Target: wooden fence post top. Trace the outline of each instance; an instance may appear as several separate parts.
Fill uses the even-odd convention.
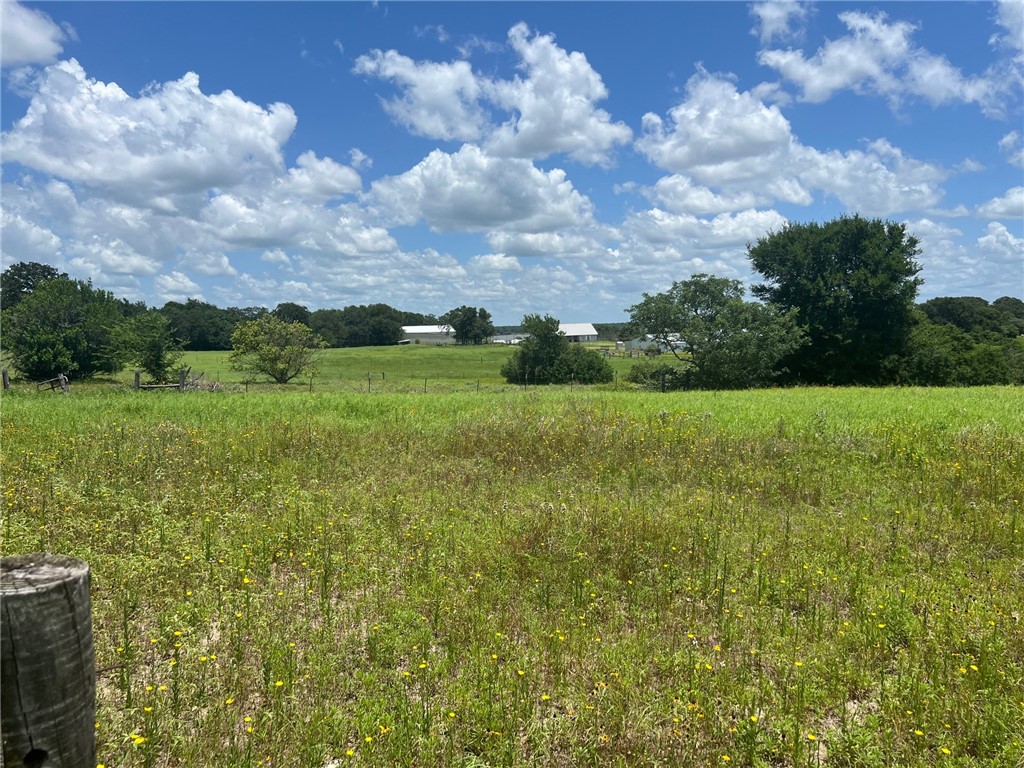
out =
[[[88,564],[79,559],[65,556],[45,553],[34,553],[22,555],[0,557],[0,593],[7,594],[43,590],[87,574],[89,570]]]
[[[95,768],[95,678],[88,564],[76,558],[42,553],[0,557],[0,724],[1,766],[33,768]]]

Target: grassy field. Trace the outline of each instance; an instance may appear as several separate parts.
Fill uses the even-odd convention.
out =
[[[472,383],[474,388],[478,379],[487,384],[503,382],[499,372],[512,347],[503,345],[455,346],[411,345],[398,346],[331,349],[325,350],[314,383],[314,388],[333,389],[365,389],[368,375],[372,386],[378,389],[383,385],[389,390],[400,388],[422,390],[424,379],[436,386],[442,382],[448,386]],[[183,363],[225,383],[242,383],[242,375],[230,369],[227,352],[188,353]],[[303,376],[295,379],[294,386],[308,388],[309,376]]]
[[[317,373],[312,382],[315,391],[364,391],[369,387],[372,391],[395,392],[448,392],[505,389],[509,387],[500,374],[500,369],[516,347],[496,344],[473,346],[440,346],[411,344],[399,346],[332,349],[325,351]],[[204,380],[237,387],[243,383],[243,375],[231,370],[227,352],[191,352],[182,361],[196,372],[204,372]],[[636,359],[609,355],[608,359],[619,378],[623,378]],[[300,376],[291,382],[290,387],[310,389],[309,376]],[[276,385],[257,385],[250,388],[278,391]],[[588,345],[600,349],[614,349],[614,344]],[[120,378],[130,382],[132,373],[128,372]]]
[[[91,564],[98,677],[98,763],[113,766],[483,766],[487,765],[1018,766],[1024,759],[1024,514],[1024,392],[1018,388],[859,390],[814,389],[656,395],[620,391],[519,389],[498,386],[488,350],[453,350],[450,364],[474,387],[413,387],[432,365],[416,347],[402,347],[386,366],[351,353],[327,379],[344,371],[389,370],[385,382],[409,377],[407,392],[294,386],[272,391],[137,392],[113,386],[74,386],[68,398],[18,386],[2,398],[3,552],[49,551],[82,557]]]

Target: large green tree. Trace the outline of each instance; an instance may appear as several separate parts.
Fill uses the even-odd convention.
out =
[[[402,324],[402,313],[388,305],[379,303],[371,305],[346,306],[341,312],[345,328],[342,345],[346,347],[377,346],[388,346],[397,344],[403,337]]]
[[[346,327],[342,310],[338,309],[321,309],[311,312],[308,324],[313,331],[322,338],[328,346],[334,348],[343,346],[346,331]]]
[[[891,383],[898,375],[899,360],[905,355],[913,323],[914,302],[921,281],[916,257],[920,252],[918,240],[907,232],[905,224],[847,216],[825,223],[790,224],[764,237],[747,249],[753,268],[764,277],[765,282],[754,287],[753,294],[786,310],[799,310],[797,319],[807,336],[808,343],[782,361],[797,382],[839,385],[869,385]]]
[[[306,306],[292,302],[283,302],[278,304],[272,312],[278,318],[286,322],[300,322],[308,326],[310,325],[311,312]]]
[[[996,309],[1014,318],[1019,334],[1024,334],[1024,301],[1016,297],[1004,296],[995,300],[991,305]]]
[[[612,382],[614,374],[608,362],[596,351],[571,343],[559,329],[560,324],[558,319],[549,315],[530,314],[524,317],[521,326],[526,336],[502,367],[501,374],[509,383],[524,384],[565,384],[573,382],[583,384]]]
[[[307,324],[332,347],[385,346],[397,344],[403,337],[402,325],[437,324],[437,317],[401,311],[383,303],[366,306],[348,306],[343,309],[321,309],[311,313]]]
[[[209,303],[195,299],[188,299],[185,303],[175,302],[168,302],[159,311],[168,318],[173,336],[183,342],[185,349],[193,351],[218,350],[230,350],[232,346],[231,337],[236,327],[241,323],[256,319],[267,312],[266,308],[258,307],[240,308],[232,307],[223,309]]]
[[[906,356],[902,359],[899,372],[899,383],[926,386],[969,386],[1024,383],[1024,337],[1007,337],[986,329],[984,322],[972,332],[963,330],[960,322],[934,322],[924,310],[915,310],[915,322]],[[956,315],[961,321],[965,317]]]
[[[1017,318],[1012,314],[999,308],[1008,304],[991,305],[985,299],[978,297],[939,297],[928,300],[918,306],[933,323],[953,325],[981,340],[993,341],[1005,338],[1014,338],[1021,333]]]
[[[11,357],[15,368],[30,379],[49,379],[62,372],[87,377],[100,373],[116,372],[123,367],[127,354],[116,338],[116,329],[123,322],[126,303],[118,300],[110,293],[93,287],[88,283],[59,276],[36,284],[32,291],[23,295],[14,307],[3,312],[3,348]]]
[[[257,319],[240,324],[232,335],[232,351],[228,359],[233,369],[252,376],[266,376],[278,383],[286,383],[303,373],[315,373],[320,351],[327,346],[307,325],[297,322],[286,323],[269,313]]]
[[[155,308],[124,321],[115,330],[114,341],[123,351],[126,362],[139,366],[153,382],[162,383],[170,380],[183,355],[182,343],[173,337],[170,327],[170,321]]]
[[[490,314],[486,309],[467,306],[460,306],[449,311],[440,317],[440,323],[450,326],[454,332],[456,343],[461,344],[480,344],[486,342],[494,333],[494,326]]]
[[[779,373],[780,361],[804,345],[804,335],[796,323],[796,310],[782,311],[772,305],[744,301],[744,288],[739,281],[698,273],[687,280],[675,282],[669,290],[655,295],[645,294],[642,301],[629,309],[631,325],[641,333],[649,336],[674,355],[681,364],[680,375],[668,377],[682,386],[704,389],[730,389],[764,386],[772,382]]]
[[[49,280],[68,277],[66,273],[61,273],[54,267],[36,262],[16,262],[6,269],[0,275],[0,310],[12,309],[26,296],[32,293],[35,288]]]

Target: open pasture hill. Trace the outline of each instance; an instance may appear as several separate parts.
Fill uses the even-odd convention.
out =
[[[96,683],[96,762],[106,766],[516,766],[520,765],[1013,766],[1024,760],[1024,592],[1021,588],[1024,515],[1024,395],[1019,388],[925,389],[806,389],[660,394],[555,388],[439,392],[330,391],[294,385],[267,391],[140,391],[109,387],[77,388],[68,398],[16,388],[4,394],[0,460],[5,554],[45,551],[82,559],[91,569]]]

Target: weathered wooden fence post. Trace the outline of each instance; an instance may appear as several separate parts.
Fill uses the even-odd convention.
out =
[[[141,385],[141,372],[137,370],[134,373],[134,388],[139,389]]]
[[[2,385],[4,390],[10,390],[10,383],[9,372],[7,368],[2,368]]]
[[[81,560],[57,555],[40,553],[0,558],[0,738],[4,765],[14,768],[95,768],[95,677],[91,619],[89,566]]]

